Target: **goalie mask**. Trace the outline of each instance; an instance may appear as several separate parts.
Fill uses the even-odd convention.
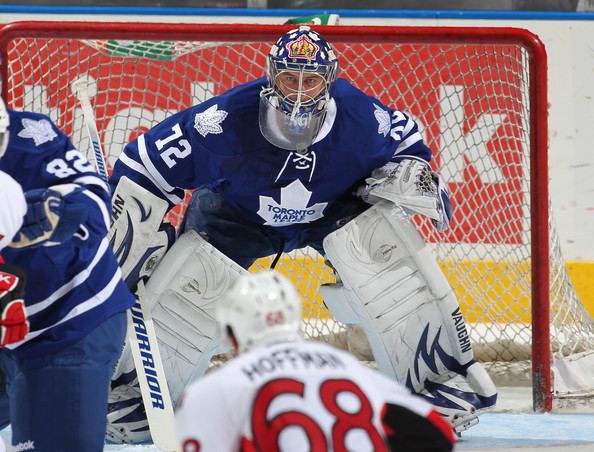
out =
[[[317,33],[305,25],[290,31],[278,39],[269,52],[267,73],[268,85],[260,94],[259,124],[261,132],[270,143],[283,149],[303,151],[312,143],[323,123],[326,113],[327,105],[331,97],[337,75],[338,61],[331,46]]]
[[[273,342],[298,339],[302,337],[300,330],[301,322],[301,301],[299,295],[291,282],[279,273],[271,270],[267,270],[257,273],[249,273],[239,276],[217,307],[216,316],[222,330],[221,336],[225,335],[229,327],[234,334],[240,352],[244,352],[255,346]]]
[[[8,145],[9,137],[9,116],[3,100],[0,96],[0,159],[4,154]]]

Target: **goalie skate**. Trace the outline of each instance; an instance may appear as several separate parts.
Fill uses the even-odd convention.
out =
[[[479,363],[473,362],[466,370],[466,377],[454,373],[449,379],[447,376],[441,377],[448,380],[443,383],[427,380],[424,389],[418,394],[435,406],[440,413],[448,418],[458,436],[464,431],[479,423],[479,416],[494,407],[496,399],[493,395],[494,388],[489,385],[482,384],[485,376],[479,376],[483,373],[488,377],[483,367]],[[479,381],[472,385],[468,381]]]
[[[151,439],[147,418],[135,369],[129,372],[124,373],[116,380],[112,381],[112,389],[109,395],[108,404],[106,439],[109,442],[119,444],[138,444],[149,443]]]

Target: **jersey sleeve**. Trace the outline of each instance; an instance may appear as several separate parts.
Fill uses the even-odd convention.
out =
[[[23,192],[21,187],[11,176],[0,170],[0,250],[2,250],[12,239],[16,233],[21,227],[26,210],[26,204]]]
[[[396,162],[409,158],[420,159],[429,162],[432,156],[430,148],[426,145],[420,132],[417,123],[407,114],[399,110],[392,110],[391,115],[391,122],[389,135],[396,144],[396,148],[393,155],[392,160]]]
[[[387,441],[393,450],[422,451],[448,452],[452,451],[456,440],[455,434],[451,425],[428,401],[413,393],[407,388],[389,379],[384,375],[364,369],[369,374],[368,381],[374,381],[374,387],[380,390],[385,401],[382,411],[382,423]]]
[[[209,167],[205,160],[208,154],[203,148],[201,137],[195,130],[195,109],[201,107],[194,107],[178,113],[168,118],[126,145],[122,153],[116,162],[110,183],[114,188],[122,175],[127,177],[158,196],[168,201],[171,206],[179,203],[183,198],[185,189],[192,189],[206,182],[207,177],[199,173]]]
[[[406,405],[387,403],[384,408],[382,422],[385,429],[387,441],[392,450],[404,450],[412,452],[419,451],[452,452],[455,442],[455,437],[452,427],[445,418],[434,409],[430,410],[426,415],[422,415],[417,411]]]
[[[391,153],[390,161],[394,162],[398,162],[404,159],[419,159],[428,162],[432,159],[431,149],[426,145],[420,132],[419,127],[415,120],[408,114],[400,110],[387,107],[376,99],[369,97],[372,105],[374,120],[370,120],[377,128],[377,135],[371,134],[382,140],[381,145],[383,147]],[[372,110],[368,106],[367,111]]]
[[[357,136],[364,136],[371,155],[381,155],[384,160],[396,162],[409,158],[419,159],[429,162],[432,156],[431,150],[424,141],[418,125],[411,115],[396,108],[391,108],[378,99],[365,93],[344,79],[338,79],[336,83],[336,100],[339,108],[342,112],[341,119],[344,133],[350,133],[351,128],[356,124]],[[357,137],[352,140],[356,141]]]

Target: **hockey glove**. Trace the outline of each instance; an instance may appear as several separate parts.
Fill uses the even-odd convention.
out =
[[[78,230],[87,217],[87,207],[83,204],[69,201],[70,196],[83,189],[75,185],[57,185],[47,189],[35,189],[26,192],[27,210],[22,227],[10,246],[14,248],[25,248],[43,245],[48,246],[60,244],[70,239]]]
[[[366,184],[357,190],[357,195],[370,204],[374,204],[381,199],[386,199],[400,206],[410,213],[415,213],[428,216],[438,231],[442,232],[448,228],[452,213],[452,209],[447,186],[437,174],[431,171],[427,162],[415,159],[405,159],[398,163],[390,162],[372,172],[371,177],[366,179]]]
[[[6,264],[0,264],[0,347],[20,341],[24,339],[29,330],[29,325],[26,314],[24,304],[24,292],[26,280],[24,271],[16,267]]]

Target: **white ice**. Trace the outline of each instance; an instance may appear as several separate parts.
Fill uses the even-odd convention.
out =
[[[594,452],[594,411],[585,409],[581,412],[536,414],[531,411],[531,388],[499,388],[500,398],[496,412],[483,414],[478,425],[464,432],[454,450],[462,452],[481,452],[486,451],[509,452],[535,451],[552,452]],[[104,450],[110,452],[155,452],[159,450],[151,445],[106,445]],[[10,436],[10,428],[0,432],[6,442]]]

